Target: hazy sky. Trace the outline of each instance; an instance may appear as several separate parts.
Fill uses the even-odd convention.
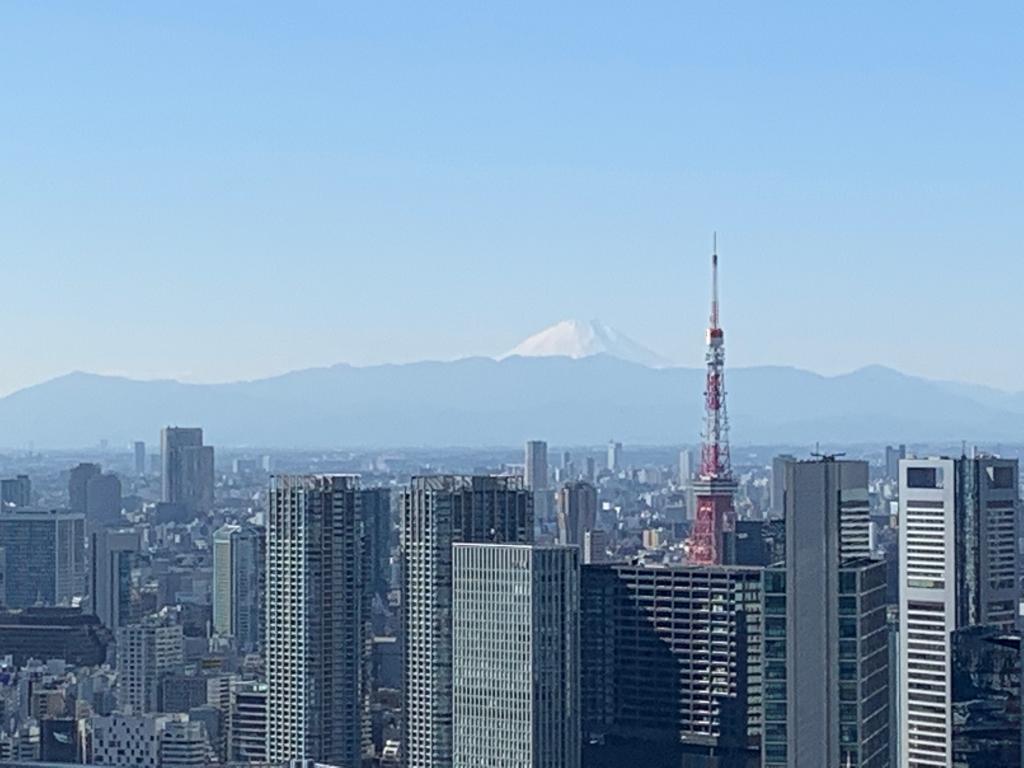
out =
[[[792,364],[831,374],[875,362],[917,373],[1024,389],[1021,226],[1024,210],[1024,4],[1014,3],[254,3],[44,3],[4,2],[0,23],[0,393],[75,369],[202,381],[238,378],[343,361],[359,364],[503,352],[532,332],[563,318],[600,318],[670,358],[700,366],[711,230],[719,230],[724,321],[731,365]]]

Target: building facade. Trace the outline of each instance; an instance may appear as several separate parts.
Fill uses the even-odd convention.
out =
[[[117,525],[121,522],[123,502],[122,497],[122,485],[119,478],[114,473],[102,473],[89,478],[85,486],[85,515],[90,527]]]
[[[263,531],[253,526],[226,524],[215,532],[213,538],[213,628],[217,634],[234,638],[240,650],[247,652],[255,651],[262,646],[265,627],[264,614],[264,572],[265,548]]]
[[[744,768],[758,764],[760,757],[762,618],[761,569],[724,566],[677,566],[659,567],[616,563],[583,567],[581,600],[582,700],[585,766],[605,768],[627,765],[667,768],[680,765],[723,768]]]
[[[0,480],[0,509],[4,506],[23,507],[28,507],[32,505],[32,490],[30,477],[26,475],[19,475],[14,478],[7,478]]]
[[[453,765],[457,768],[506,765],[522,768],[579,768],[581,757],[579,697],[579,551],[577,547],[534,547],[530,545],[457,543],[453,547],[453,706],[454,724]]]
[[[214,499],[214,448],[203,444],[203,430],[199,428],[166,427],[161,431],[162,499],[165,503],[179,504],[193,512],[206,512],[212,508]]]
[[[765,768],[817,768],[834,765],[855,768],[886,768],[889,764],[889,674],[885,592],[887,571],[884,561],[864,557],[869,551],[865,531],[868,503],[866,462],[828,459],[785,463],[784,560],[765,571],[764,686],[764,728],[763,751]]]
[[[85,594],[85,515],[64,511],[48,511],[19,508],[0,510],[0,546],[4,551],[4,580],[6,604],[8,608],[21,608],[39,605],[68,605],[73,598]]]
[[[531,543],[533,538],[533,496],[519,477],[449,476],[414,477],[400,496],[403,594],[404,672],[403,764],[409,768],[451,768],[453,756],[452,671],[452,545],[456,543]]]
[[[265,682],[253,681],[234,681],[231,686],[228,726],[228,756],[230,762],[257,763],[264,761],[267,749],[267,704],[268,688]]]
[[[953,711],[952,676],[955,665],[952,643],[953,632],[972,626],[990,626],[1003,630],[1014,629],[1020,597],[1018,543],[1021,532],[1017,461],[992,457],[906,459],[899,462],[900,698],[901,702],[900,735],[902,768],[952,768]]]
[[[157,712],[160,708],[160,680],[165,674],[179,670],[184,662],[184,640],[182,627],[173,617],[154,615],[144,618],[141,622],[122,626],[117,633],[117,692],[119,712],[130,715],[140,715]]]
[[[598,503],[597,490],[591,483],[580,481],[563,484],[557,495],[557,519],[559,543],[565,545],[583,546],[585,533],[595,529]]]
[[[134,620],[132,604],[132,571],[140,550],[140,538],[137,529],[122,530],[100,530],[92,534],[92,551],[90,579],[91,584],[90,593],[93,612],[108,629],[115,633],[121,626]]]
[[[362,488],[362,504],[365,518],[372,531],[370,542],[371,576],[374,591],[382,600],[386,600],[391,586],[391,562],[393,531],[392,496],[390,488],[384,487]]]
[[[525,451],[525,469],[524,478],[527,490],[538,491],[549,489],[548,457],[548,447],[545,441],[535,440],[526,442]]]
[[[1008,632],[996,626],[969,626],[952,632],[951,645],[953,665],[951,674],[952,758],[954,768],[993,768],[997,766],[1024,766],[1024,740],[1022,730],[1022,650],[1021,635],[1017,632]]]
[[[370,717],[371,600],[370,563],[367,527],[363,519],[358,477],[343,475],[271,477],[267,530],[267,589],[266,637],[267,709],[267,762],[307,759],[347,768],[357,768],[371,748]]]

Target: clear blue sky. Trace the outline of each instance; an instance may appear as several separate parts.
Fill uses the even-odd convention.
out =
[[[1024,209],[1024,6],[1020,3],[199,3],[25,2],[3,3],[0,26],[0,393],[75,369],[200,380],[232,379],[345,360],[356,364],[498,353],[559,318],[598,317],[673,359],[700,366],[710,233],[721,233],[723,313],[731,365],[792,364],[831,374],[875,362],[917,373],[1024,389],[1021,226]]]

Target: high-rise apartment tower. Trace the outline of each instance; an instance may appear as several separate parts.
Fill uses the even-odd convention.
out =
[[[367,525],[363,519],[358,477],[344,475],[272,476],[268,501],[266,597],[267,761],[311,760],[348,768],[358,768],[371,748],[369,710],[371,647],[371,572]]]
[[[400,496],[403,585],[403,620],[405,644],[404,687],[403,764],[409,768],[451,768],[453,756],[452,668],[453,664],[452,613],[453,568],[452,553],[454,543],[532,543],[533,533],[533,496],[519,477],[475,476],[415,476]]]

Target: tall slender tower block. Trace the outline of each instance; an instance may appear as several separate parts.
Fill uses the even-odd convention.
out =
[[[266,646],[267,694],[266,761],[274,763],[302,760],[330,763],[341,768],[360,768],[371,749],[370,690],[369,680],[372,643],[370,557],[358,478],[348,475],[272,476],[269,490],[266,565]]]
[[[527,490],[520,476],[414,476],[399,498],[402,515],[401,549],[403,574],[403,621],[405,642],[403,752],[404,768],[451,768],[453,759],[453,695],[452,691],[453,649],[453,543],[486,543],[505,544],[532,543],[533,535],[533,493]]]

